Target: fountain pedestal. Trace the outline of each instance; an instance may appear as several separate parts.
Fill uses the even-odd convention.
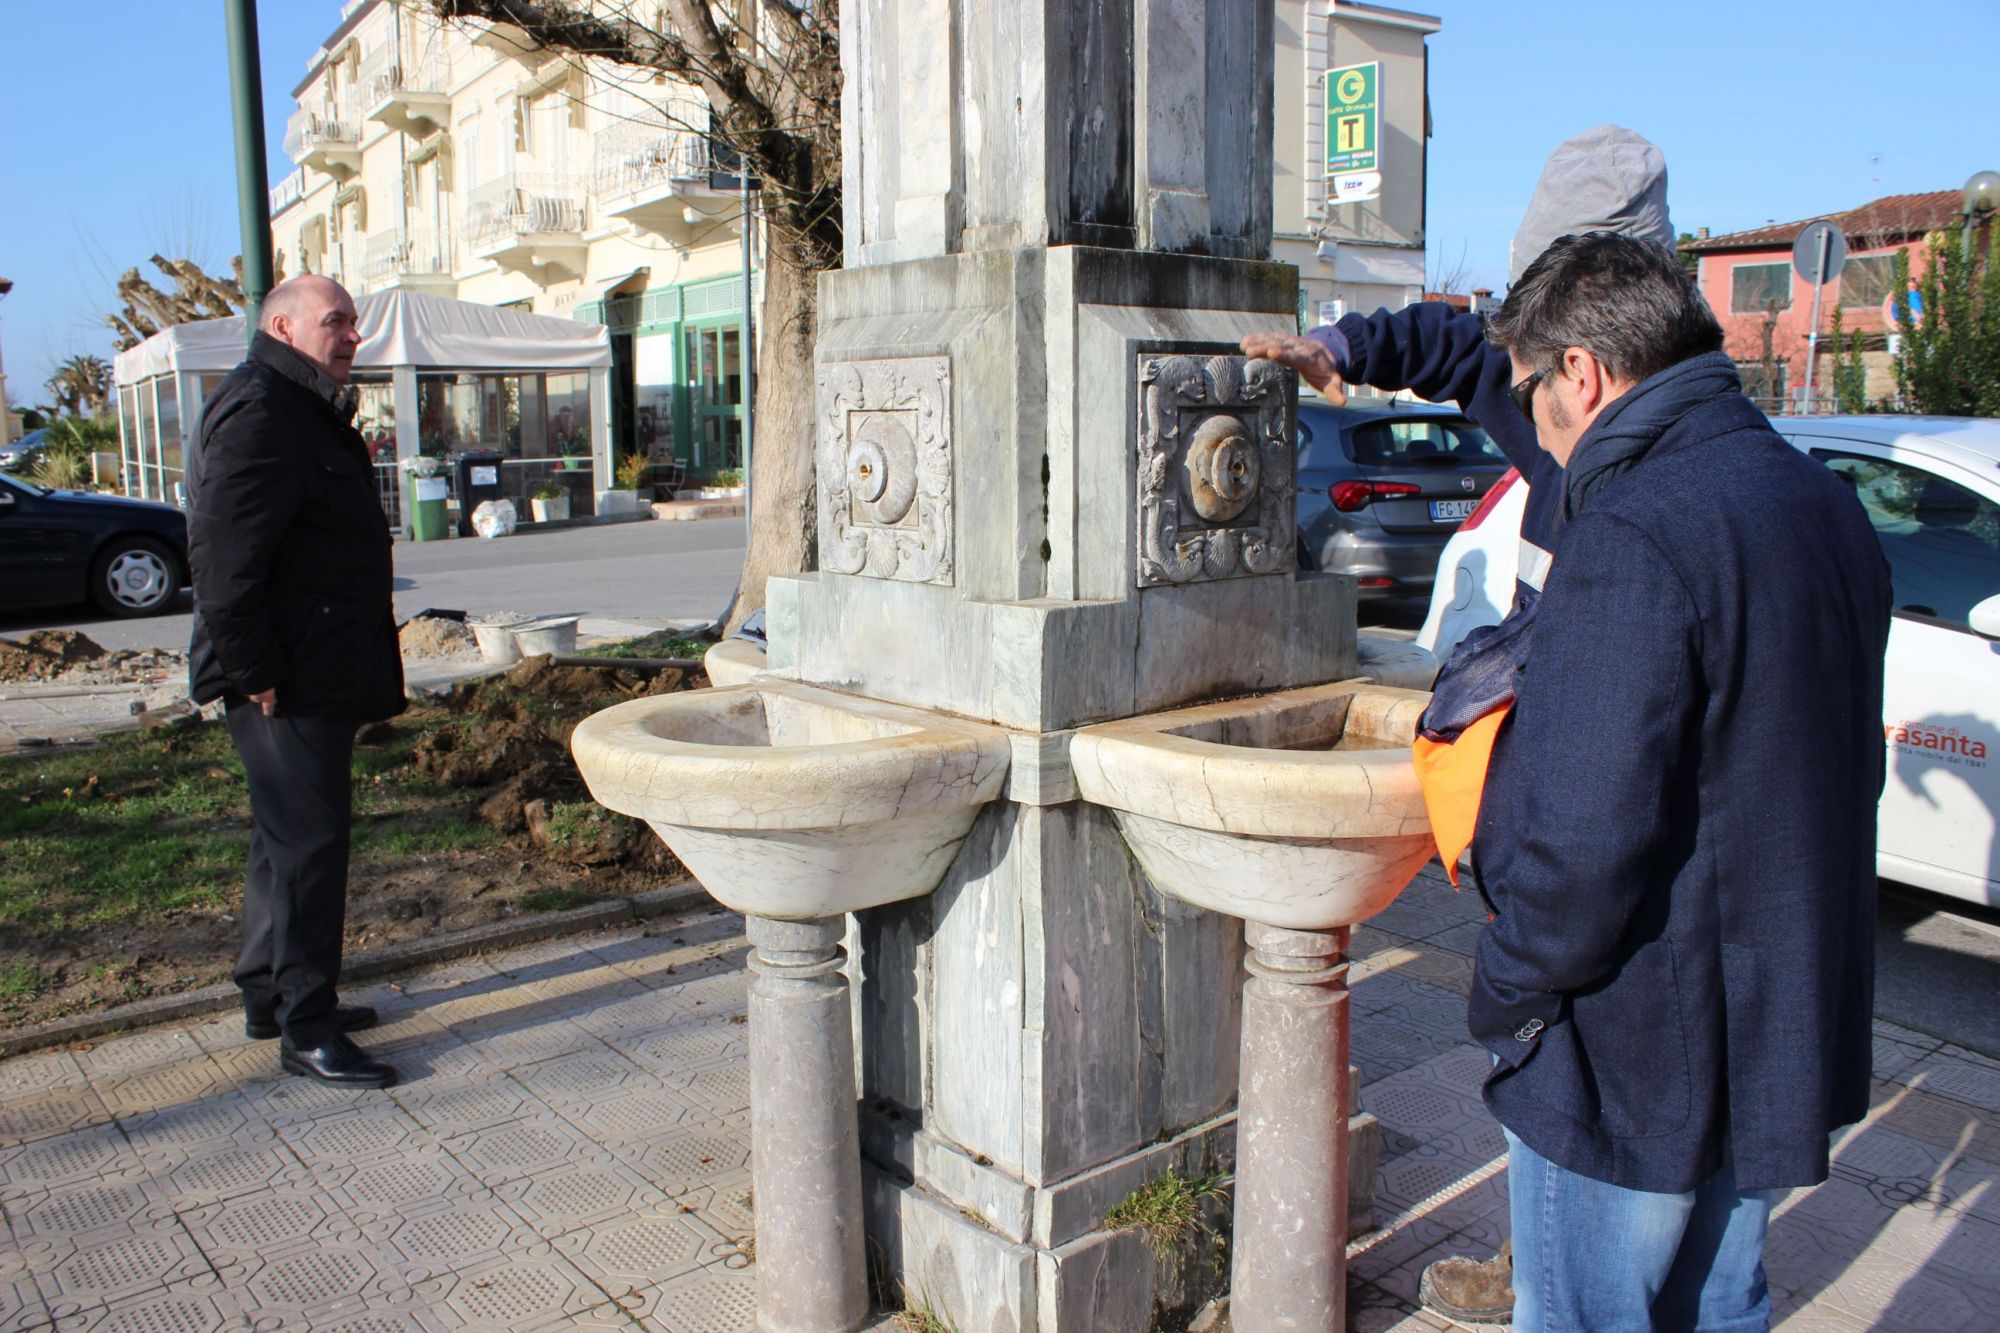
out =
[[[771,1333],[847,1333],[864,1325],[870,1306],[866,1282],[849,986],[841,971],[845,921],[839,917],[790,922],[752,916],[746,920],[750,946],[749,1028],[753,1162],[757,1258],[768,1277],[758,1288],[758,1325]]]
[[[1348,929],[1296,931],[1247,922],[1249,980],[1244,987],[1231,1303],[1232,1327],[1247,1333],[1270,1329],[1324,1330],[1333,1333],[1346,1329],[1345,1264],[1331,1261],[1345,1252],[1349,1218],[1340,1204],[1349,1198],[1348,1106],[1349,998],[1346,983]]]

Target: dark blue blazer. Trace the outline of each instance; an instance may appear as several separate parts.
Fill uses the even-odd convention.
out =
[[[1484,1094],[1497,1118],[1536,1151],[1574,1172],[1636,1190],[1684,1192],[1727,1163],[1744,1190],[1810,1185],[1826,1177],[1829,1132],[1865,1114],[1870,1076],[1876,809],[1883,779],[1882,673],[1891,602],[1888,568],[1858,500],[1833,472],[1787,445],[1739,390],[1728,358],[1716,352],[1661,372],[1609,406],[1582,439],[1558,485],[1563,550],[1547,581],[1515,705],[1496,745],[1473,850],[1476,880],[1498,915],[1480,937],[1468,1016],[1472,1035],[1500,1060]]]

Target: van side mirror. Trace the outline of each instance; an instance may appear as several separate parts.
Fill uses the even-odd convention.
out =
[[[1988,639],[2000,640],[2000,594],[1987,598],[1973,606],[1968,615],[1968,623],[1973,632]]]

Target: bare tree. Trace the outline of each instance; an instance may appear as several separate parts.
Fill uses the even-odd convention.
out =
[[[751,480],[755,504],[750,541],[730,628],[763,603],[767,577],[805,571],[816,564],[812,430],[811,353],[817,330],[817,272],[838,267],[841,260],[838,5],[810,0],[663,0],[656,23],[634,17],[635,5],[599,9],[573,0],[432,0],[434,12],[445,21],[483,20],[512,26],[530,46],[669,76],[702,89],[714,113],[707,132],[740,155],[761,182],[758,203],[769,232],[761,319]]]
[[[1456,260],[1447,265],[1440,249],[1437,266],[1432,272],[1426,283],[1426,292],[1446,297],[1465,294],[1471,270],[1466,258],[1466,245],[1463,241]]]
[[[121,312],[104,317],[113,330],[116,350],[125,351],[173,324],[224,317],[243,311],[242,257],[232,260],[232,277],[217,277],[207,274],[196,262],[186,259],[167,259],[156,253],[149,262],[175,284],[172,290],[163,289],[144,277],[137,267],[128,268],[117,280],[116,291],[124,305]],[[282,261],[274,278],[282,281]]]

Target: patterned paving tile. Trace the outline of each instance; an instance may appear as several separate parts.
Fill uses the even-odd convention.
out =
[[[311,1174],[282,1142],[224,1141],[179,1149],[160,1148],[146,1153],[145,1161],[154,1180],[177,1208],[199,1207],[266,1190],[299,1187]]]
[[[1986,1060],[1960,1048],[1945,1046],[1922,1057],[1909,1068],[1905,1076],[1910,1083],[1929,1093],[1950,1099],[1989,1113],[2000,1114],[2000,1065]]]
[[[112,1301],[103,1306],[64,1318],[55,1326],[63,1333],[76,1329],[77,1333],[211,1333],[215,1330],[244,1328],[248,1322],[234,1293],[228,1290],[219,1277],[211,1275]]]
[[[557,1245],[566,1258],[613,1299],[621,1299],[695,1271],[712,1262],[729,1244],[692,1214],[669,1209],[664,1212],[635,1215],[572,1233]]]
[[[0,1062],[0,1100],[28,1093],[35,1093],[80,1086],[87,1082],[87,1076],[73,1055],[67,1051],[49,1051],[21,1056]]]
[[[245,1142],[269,1143],[276,1141],[276,1131],[263,1120],[251,1098],[225,1093],[143,1114],[121,1114],[119,1124],[132,1148],[143,1156],[156,1151],[183,1151],[204,1143]]]
[[[471,1028],[460,1026],[455,1029],[472,1047],[481,1060],[501,1070],[514,1070],[573,1054],[605,1050],[605,1044],[593,1033],[563,1018],[543,1017],[527,1023],[509,1023]]]
[[[385,1219],[400,1218],[429,1207],[455,1206],[462,1200],[483,1198],[489,1191],[470,1170],[440,1146],[405,1152],[383,1160],[350,1164],[313,1173],[314,1186],[352,1221],[373,1236]]]
[[[132,1073],[149,1068],[186,1061],[200,1062],[203,1052],[199,1045],[184,1031],[173,1029],[156,1029],[136,1034],[109,1039],[77,1053],[78,1064],[92,1080]]]
[[[125,1179],[145,1174],[144,1166],[115,1125],[100,1125],[24,1144],[0,1153],[0,1197],[11,1210],[16,1202],[57,1188],[104,1179]]]
[[[0,1149],[104,1123],[112,1119],[112,1114],[94,1089],[85,1084],[41,1089],[10,1096],[0,1103]]]
[[[113,1227],[77,1236],[36,1236],[23,1248],[49,1314],[60,1321],[174,1284],[212,1277],[215,1273],[204,1254],[176,1218],[170,1217],[155,1224]]]
[[[550,1240],[629,1217],[678,1211],[676,1202],[665,1189],[625,1163],[600,1158],[571,1164],[539,1176],[514,1180],[501,1185],[494,1191],[533,1233]]]
[[[221,1268],[228,1262],[315,1246],[326,1241],[355,1240],[353,1224],[324,1192],[304,1185],[264,1191],[208,1205],[181,1209],[180,1218],[211,1263]]]
[[[753,1333],[755,1326],[755,1271],[713,1266],[665,1284],[647,1294],[645,1326],[668,1333]]]
[[[436,1139],[398,1105],[335,1113],[288,1125],[277,1131],[288,1148],[309,1168],[316,1170],[348,1163],[379,1160],[434,1145]]]
[[[435,1310],[451,1327],[473,1330],[530,1333],[535,1330],[576,1328],[584,1319],[623,1321],[616,1309],[604,1310],[609,1303],[605,1294],[572,1265],[557,1256],[537,1261],[513,1258],[485,1267],[455,1271],[451,1285]]]
[[[34,1279],[24,1276],[13,1280],[0,1275],[0,1333],[25,1333],[29,1330],[49,1327],[53,1321]]]

